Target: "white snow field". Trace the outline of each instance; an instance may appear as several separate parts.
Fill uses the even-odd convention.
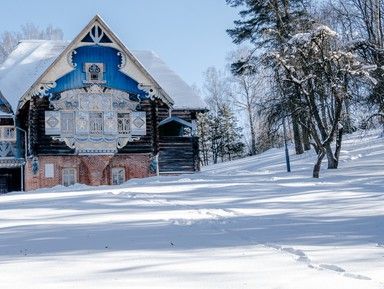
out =
[[[158,288],[197,289],[224,288],[303,289],[384,288],[384,140],[375,133],[346,136],[341,157],[340,170],[323,170],[319,180],[310,178],[314,157],[313,153],[292,157],[292,173],[286,173],[283,150],[274,149],[258,156],[209,167],[199,174],[132,180],[120,186],[92,188],[78,185],[71,188],[58,187],[26,193],[13,193],[0,196],[0,288],[9,289],[110,288]]]

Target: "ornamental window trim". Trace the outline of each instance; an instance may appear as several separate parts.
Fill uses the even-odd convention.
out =
[[[89,112],[89,134],[92,135],[97,135],[97,136],[105,134],[104,133],[104,116],[103,112]]]
[[[6,141],[15,142],[16,140],[16,130],[14,126],[1,126],[0,129],[0,140],[2,141]]]
[[[117,113],[117,120],[118,134],[121,135],[130,135],[131,133],[131,114],[129,113]]]
[[[85,63],[84,66],[84,71],[86,75],[86,79],[83,83],[90,84],[98,84],[105,83],[104,76],[105,69],[104,68],[104,64],[102,63]]]

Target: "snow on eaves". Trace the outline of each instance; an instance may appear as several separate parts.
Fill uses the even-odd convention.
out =
[[[4,63],[0,67],[0,90],[11,106],[15,113],[20,99],[65,49],[69,43],[68,41],[34,40],[26,40],[20,42]],[[200,96],[195,93],[192,88],[188,85],[174,72],[155,54],[149,51],[132,51],[133,54],[144,67],[159,84],[162,88],[174,101],[173,109],[182,109],[205,110],[207,105]]]
[[[0,90],[11,106],[15,113],[20,99],[43,73],[54,61],[70,42],[64,41],[29,40],[20,42],[12,53],[8,57],[0,68]]]

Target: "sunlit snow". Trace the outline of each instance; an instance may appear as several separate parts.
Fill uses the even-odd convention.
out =
[[[80,185],[69,188],[58,187],[26,193],[13,193],[0,196],[0,288],[56,288],[204,288],[301,289],[384,288],[384,140],[375,133],[358,133],[345,139],[339,170],[322,169],[320,180],[310,178],[315,155],[309,152],[301,156],[291,156],[293,173],[285,173],[283,149],[273,149],[261,155],[210,167],[199,174],[131,180],[120,186],[92,188]]]

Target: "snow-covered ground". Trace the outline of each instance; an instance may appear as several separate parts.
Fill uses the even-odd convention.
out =
[[[286,174],[283,151],[274,149],[259,156],[210,167],[195,175],[190,175],[132,180],[121,186],[92,188],[83,186],[49,189],[26,193],[14,193],[0,196],[0,288],[58,289],[63,288],[157,288],[198,289],[223,288],[303,289],[384,288],[384,139],[372,133],[345,138],[339,170],[322,170],[321,178],[317,180],[310,178],[314,156],[310,153],[300,156],[292,156],[292,173]]]

